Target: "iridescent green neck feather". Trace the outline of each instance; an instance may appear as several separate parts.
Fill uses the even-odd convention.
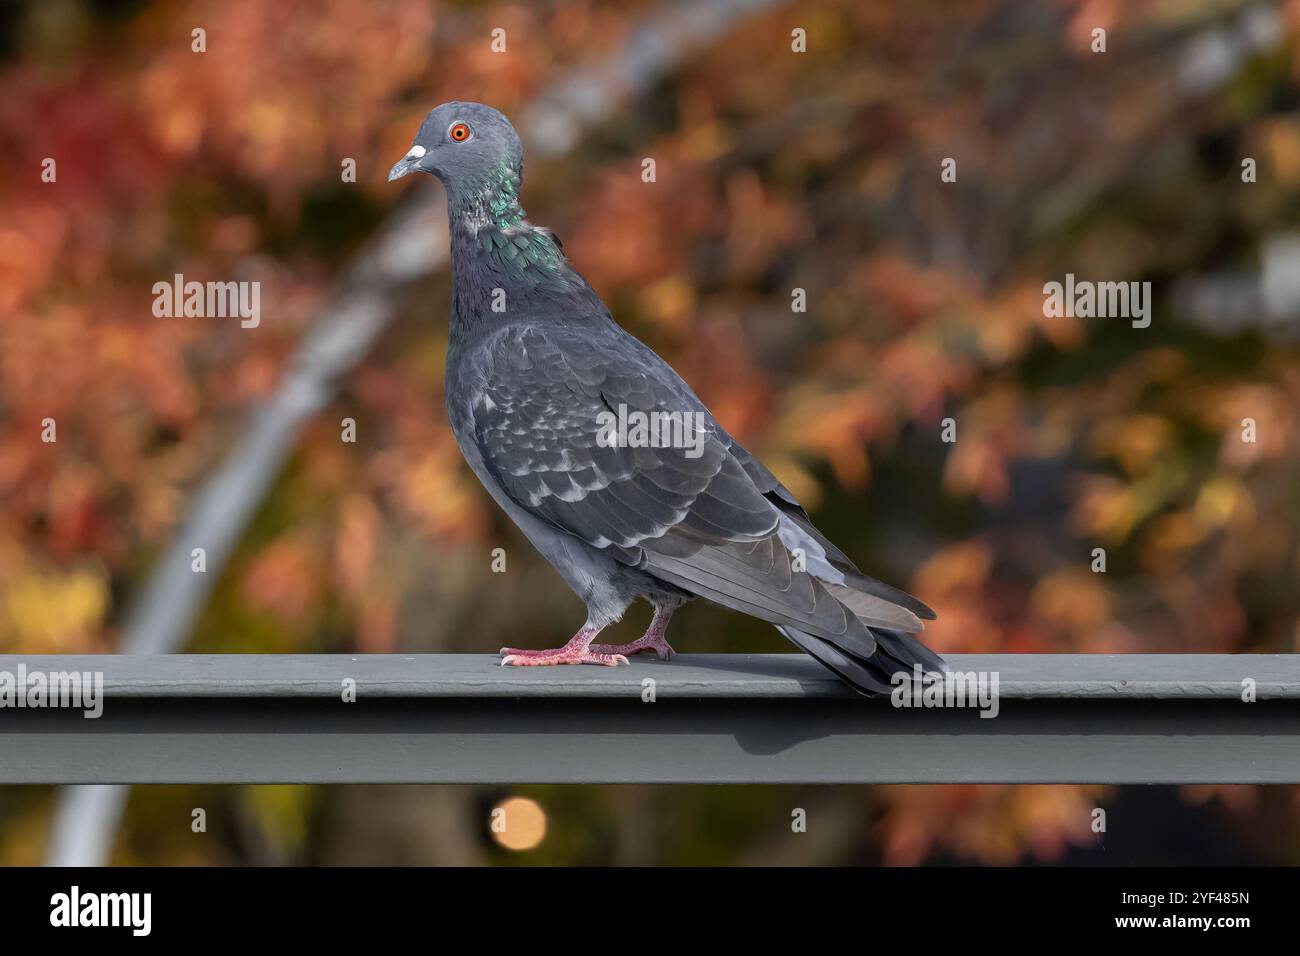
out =
[[[449,191],[449,211],[452,221],[475,231],[487,225],[502,229],[516,227],[525,219],[525,212],[518,199],[522,180],[521,170],[502,159],[496,168],[485,172],[482,177]]]

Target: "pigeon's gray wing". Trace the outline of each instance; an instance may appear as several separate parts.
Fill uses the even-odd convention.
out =
[[[511,497],[537,516],[599,548],[633,549],[674,529],[708,540],[755,540],[771,535],[779,517],[731,456],[724,436],[683,382],[648,375],[632,354],[619,350],[616,338],[588,327],[521,326],[504,328],[486,346],[485,386],[472,402],[475,437],[488,469]],[[652,412],[676,414],[677,435],[667,428],[668,446],[619,445],[612,430],[622,412],[624,420]]]
[[[816,538],[774,504],[744,464],[753,461],[716,422],[678,375],[649,349],[609,323],[562,324],[508,326],[483,345],[481,387],[470,399],[475,439],[487,470],[514,501],[549,524],[665,581],[723,605],[830,642],[857,657],[869,657],[877,647],[868,624],[914,633],[923,626],[915,613],[895,601],[845,587],[845,577]],[[675,415],[693,428],[692,444],[624,445],[609,442],[608,424],[621,414]],[[791,548],[808,549],[806,570],[792,557]],[[845,589],[857,606],[847,606],[831,589]]]

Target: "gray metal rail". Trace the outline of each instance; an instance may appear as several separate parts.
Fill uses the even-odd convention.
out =
[[[501,668],[490,655],[180,655],[151,656],[0,656],[0,674],[94,671],[103,675],[103,714],[90,720],[75,708],[0,708],[0,783],[582,783],[615,782],[736,783],[1075,783],[1300,782],[1300,655],[952,655],[956,672],[997,677],[996,717],[982,717],[979,706],[904,707],[856,697],[816,663],[799,655],[683,655],[670,662],[638,659],[629,667]]]

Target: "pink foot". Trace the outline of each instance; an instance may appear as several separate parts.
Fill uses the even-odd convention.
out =
[[[545,650],[502,648],[500,652],[502,656],[501,666],[546,666],[572,664],[595,664],[607,666],[615,666],[629,663],[627,657],[621,654],[601,652],[595,648],[565,646],[560,648]]]
[[[599,653],[630,656],[646,651],[653,651],[660,660],[668,660],[676,653],[669,645],[662,634],[648,632],[640,638],[625,645],[616,645],[594,644],[590,646],[590,650]]]
[[[667,660],[674,656],[676,652],[669,646],[665,635],[668,624],[677,606],[676,604],[656,605],[652,620],[646,632],[639,639],[624,645],[591,644],[590,650],[599,653],[630,656],[645,651],[653,651],[660,660]]]
[[[546,650],[503,648],[499,652],[502,656],[501,666],[547,666],[569,664],[596,664],[606,666],[615,666],[628,663],[627,658],[620,654],[604,653],[591,649],[589,645],[601,628],[587,627],[574,635],[567,644],[560,648]]]

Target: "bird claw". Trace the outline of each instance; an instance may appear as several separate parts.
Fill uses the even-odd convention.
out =
[[[591,628],[582,630],[565,646],[549,650],[500,648],[501,666],[544,666],[570,664],[594,664],[606,666],[628,665],[630,656],[643,651],[653,651],[662,661],[671,658],[675,652],[668,644],[664,634],[668,618],[673,611],[671,606],[658,610],[650,628],[638,640],[622,645],[595,644],[591,642],[600,628]]]
[[[502,656],[501,666],[545,666],[575,664],[594,664],[606,666],[628,665],[629,661],[625,655],[616,653],[602,653],[587,649],[580,651],[561,648],[550,650],[539,650],[502,648],[500,652]]]
[[[653,652],[659,660],[670,660],[676,653],[662,635],[648,634],[638,639],[625,645],[614,645],[594,644],[590,646],[589,650],[599,653],[630,656],[648,651]]]

